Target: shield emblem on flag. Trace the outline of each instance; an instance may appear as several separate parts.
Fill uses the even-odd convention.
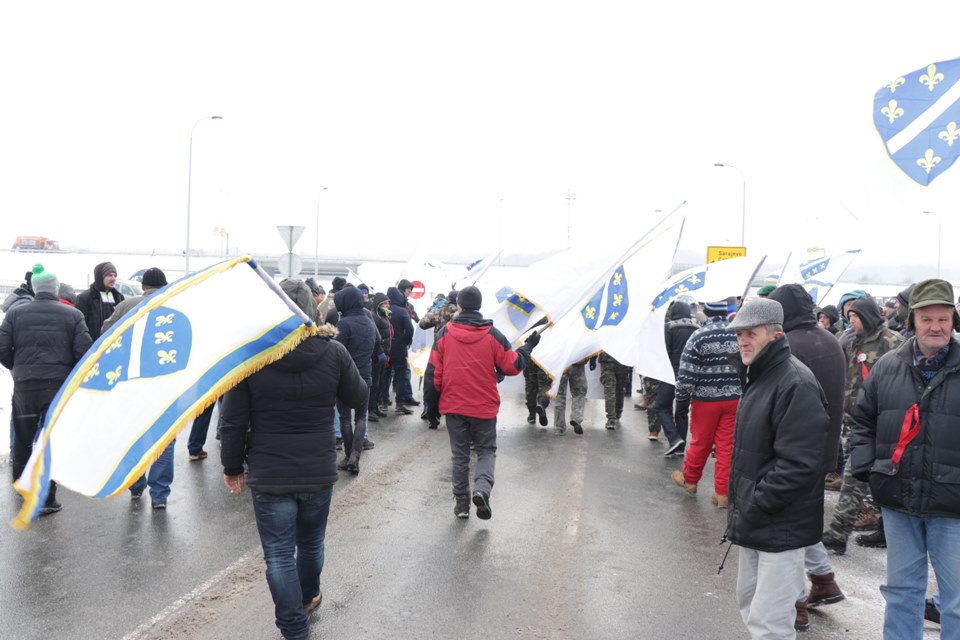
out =
[[[960,58],[948,61],[934,63],[908,74],[895,78],[875,94],[873,113],[875,126],[883,141],[888,155],[905,174],[919,184],[926,186],[951,166],[960,154]]]
[[[187,366],[192,343],[192,330],[190,321],[182,312],[162,306],[152,311],[118,336],[87,375],[80,388],[101,391],[110,391],[119,383],[140,378],[150,378],[167,375],[182,370]]]
[[[622,321],[629,307],[629,297],[628,286],[624,269],[622,265],[617,268],[606,285],[595,294],[580,311],[585,327],[590,330],[596,330],[603,326],[616,326]]]

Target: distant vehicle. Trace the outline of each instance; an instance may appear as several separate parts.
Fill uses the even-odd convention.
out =
[[[18,236],[15,240],[12,249],[22,251],[59,251],[60,249],[57,241],[49,238],[36,236]]]
[[[126,298],[143,295],[143,291],[140,282],[131,280],[124,280],[116,279],[114,287]]]

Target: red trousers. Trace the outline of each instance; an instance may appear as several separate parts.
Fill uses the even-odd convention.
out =
[[[716,457],[714,485],[716,494],[727,495],[730,466],[731,462],[735,421],[739,399],[708,402],[692,400],[690,410],[690,436],[687,444],[682,471],[686,483],[697,484],[703,475],[703,470],[713,448],[715,447]]]

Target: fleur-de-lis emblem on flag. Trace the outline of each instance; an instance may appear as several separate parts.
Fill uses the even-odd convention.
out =
[[[604,326],[616,326],[621,322],[629,307],[629,288],[625,271],[622,265],[617,268],[608,281],[588,302],[581,310],[581,314],[586,330],[596,330]]]
[[[902,76],[878,90],[874,97],[874,125],[884,143],[885,151],[899,169],[918,184],[926,186],[954,164],[960,154],[960,144],[954,144],[960,137],[957,125],[960,121],[960,58],[933,63]]]
[[[157,351],[158,357],[158,363],[161,365],[176,363],[177,350],[170,350],[168,351],[162,350]]]
[[[173,331],[169,331],[165,332],[159,332],[155,333],[154,340],[155,344],[160,344],[173,341]]]

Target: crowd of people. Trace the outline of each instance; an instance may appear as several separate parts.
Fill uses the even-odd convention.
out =
[[[736,597],[743,622],[752,638],[790,638],[810,627],[808,610],[845,599],[827,552],[843,554],[854,530],[861,546],[887,549],[884,638],[921,638],[924,619],[943,624],[942,637],[960,638],[960,429],[960,349],[954,336],[960,326],[952,285],[936,278],[912,285],[884,307],[864,291],[845,292],[837,306],[818,307],[801,285],[766,286],[745,302],[674,300],[668,314],[663,337],[676,380],[641,379],[638,409],[645,412],[649,441],[666,438],[664,454],[682,462],[670,477],[686,493],[695,496],[711,457],[715,458],[711,503],[727,512],[726,540],[740,547]],[[632,369],[602,351],[566,368],[555,397],[549,397],[551,379],[532,356],[545,325],[536,327],[516,349],[481,311],[482,293],[474,285],[437,297],[421,319],[409,298],[414,285],[404,278],[381,293],[336,277],[328,292],[312,278],[282,280],[281,289],[318,328],[291,353],[240,382],[220,399],[218,428],[225,485],[234,493],[250,488],[279,630],[285,638],[308,638],[310,614],[320,605],[326,524],[338,471],[358,475],[362,455],[376,446],[367,433],[370,422],[417,411],[430,430],[445,423],[451,450],[454,517],[491,519],[500,401],[498,386],[505,376],[524,375],[528,422],[548,426],[551,401],[555,434],[583,433],[587,386],[585,368],[600,365],[607,429],[618,429],[634,375]],[[94,341],[138,304],[168,283],[162,270],[154,268],[143,273],[143,296],[125,299],[115,288],[116,268],[107,261],[95,266],[93,285],[76,296],[38,263],[4,302],[0,339],[0,361],[14,376],[11,453],[14,480],[22,473],[48,406],[70,372]],[[173,477],[173,442],[130,489],[134,501],[149,488],[153,509],[165,509]],[[433,345],[423,379],[422,404],[415,396],[408,357],[416,326],[433,332]],[[190,461],[202,461],[212,407],[194,421],[188,443]],[[61,510],[53,484],[39,515]],[[824,521],[825,491],[840,492],[829,521]],[[934,568],[939,589],[927,598],[928,562]]]

